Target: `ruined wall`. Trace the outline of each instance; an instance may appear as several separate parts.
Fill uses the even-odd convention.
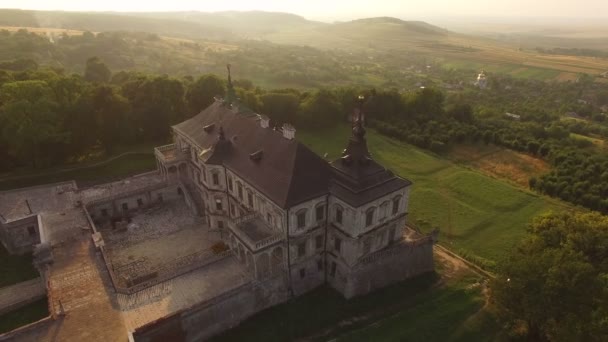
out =
[[[38,215],[31,215],[31,216],[7,223],[0,223],[0,240],[10,254],[22,254],[30,252],[33,250],[33,246],[40,243],[40,231]]]
[[[433,240],[429,237],[418,242],[407,244],[400,244],[385,251],[382,251],[375,255],[370,256],[368,260],[356,266],[346,278],[343,293],[346,298],[362,295],[391,284],[429,272],[434,271],[433,252]]]
[[[225,293],[209,301],[196,305],[190,309],[181,312],[138,329],[132,333],[132,340],[138,342],[167,341],[200,341],[211,337],[236,326],[241,322],[256,313],[266,308],[282,303],[288,299],[288,293],[286,289],[286,281],[283,275],[260,283],[256,282],[248,283],[234,290]]]

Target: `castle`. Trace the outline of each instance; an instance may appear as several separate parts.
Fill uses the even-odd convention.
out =
[[[356,109],[352,122],[352,133],[341,156],[333,161],[324,160],[295,139],[295,127],[286,124],[279,129],[270,127],[269,117],[255,113],[239,103],[229,77],[227,94],[193,117],[172,127],[173,144],[156,148],[157,171],[116,182],[81,189],[71,182],[0,192],[0,238],[9,251],[17,254],[33,249],[48,292],[50,314],[47,321],[9,333],[11,339],[44,341],[56,338],[98,340],[129,339],[135,341],[205,339],[232,327],[255,313],[327,283],[347,298],[365,294],[390,284],[434,270],[432,247],[437,234],[425,235],[407,226],[407,212],[411,182],[395,175],[375,161],[368,150],[362,106]]]

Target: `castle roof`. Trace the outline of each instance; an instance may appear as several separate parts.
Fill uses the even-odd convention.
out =
[[[294,139],[286,139],[282,133],[271,128],[264,128],[259,124],[260,117],[247,109],[240,109],[236,104],[232,105],[222,100],[216,100],[213,104],[194,117],[174,126],[174,131],[182,134],[203,150],[200,157],[208,164],[223,165],[280,206],[286,208],[327,193],[330,174],[328,163],[305,146]],[[223,139],[220,133],[220,128],[223,132]]]

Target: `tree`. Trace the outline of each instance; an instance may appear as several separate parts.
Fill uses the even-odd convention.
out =
[[[129,134],[132,137],[136,135],[133,129],[129,130],[127,123],[127,115],[129,111],[129,103],[125,98],[118,94],[114,88],[106,85],[99,85],[92,89],[91,98],[91,108],[94,110],[95,124],[98,130],[97,135],[105,148],[107,152],[112,152],[115,147],[128,138]]]
[[[45,81],[18,81],[4,84],[0,90],[0,102],[2,106],[0,110],[0,125],[2,135],[10,148],[21,161],[30,161],[35,168],[52,161],[51,147],[55,144],[64,142],[66,138],[65,134],[61,131],[61,120],[57,110],[57,105],[54,101],[52,90]]]
[[[86,62],[86,64],[84,76],[85,80],[96,83],[106,83],[110,80],[111,72],[107,66],[102,62],[100,58],[96,57],[90,57]]]
[[[292,124],[295,122],[296,114],[299,108],[300,102],[299,97],[292,93],[270,93],[262,95],[260,98],[261,102],[261,109],[262,113],[269,116],[272,121],[273,125],[280,125],[284,123],[288,123]]]
[[[320,89],[311,96],[310,96],[303,102],[299,119],[299,123],[307,126],[316,127],[333,127],[340,121],[342,116],[341,112],[342,108],[335,95],[330,91],[326,89]]]
[[[225,84],[221,79],[214,75],[203,75],[188,88],[186,95],[186,101],[190,115],[193,116],[213,103],[215,96],[224,96],[225,92]]]
[[[608,262],[608,218],[597,213],[564,213],[544,215],[535,219],[528,229],[528,235],[504,262],[499,265],[499,274],[491,284],[493,298],[496,302],[502,318],[518,331],[524,331],[529,339],[541,341],[602,341],[608,334]]]

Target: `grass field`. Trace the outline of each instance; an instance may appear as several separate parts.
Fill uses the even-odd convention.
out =
[[[289,341],[293,340],[322,341],[336,340],[341,341],[450,341],[472,341],[496,340],[499,336],[499,329],[491,313],[484,308],[484,297],[481,290],[481,278],[467,270],[461,270],[447,278],[440,262],[437,267],[439,273],[426,275],[388,287],[365,296],[347,300],[334,290],[327,287],[322,287],[288,302],[261,312],[235,328],[217,337],[212,341]]]
[[[35,268],[32,262],[32,254],[20,255],[9,255],[8,252],[0,242],[0,288],[39,277],[39,273]]]
[[[424,230],[430,230],[437,226],[441,229],[440,242],[455,251],[491,268],[495,262],[501,259],[510,248],[524,236],[526,226],[533,217],[546,212],[563,210],[569,207],[557,201],[526,191],[515,186],[461,166],[407,144],[377,134],[372,131],[368,133],[368,143],[374,158],[397,174],[413,181],[409,207],[410,221]],[[298,131],[298,138],[321,155],[328,153],[330,158],[336,158],[344,147],[350,134],[348,128],[343,127],[335,131],[317,132]]]
[[[102,183],[153,170],[156,168],[156,164],[154,154],[150,153],[139,153],[121,157],[103,165],[81,169],[71,170],[58,172],[53,170],[48,173],[31,175],[17,179],[0,180],[0,190],[4,190],[56,182],[74,180],[83,185]]]
[[[35,322],[49,315],[48,308],[47,298],[39,300],[14,311],[10,312],[0,316],[0,334],[10,331],[21,326]]]

